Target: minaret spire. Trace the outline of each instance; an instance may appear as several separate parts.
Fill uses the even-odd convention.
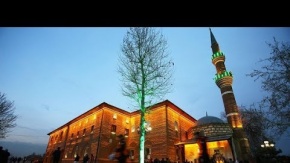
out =
[[[211,44],[213,54],[214,53],[220,52],[220,49],[218,43],[215,38],[215,37],[212,32],[211,28],[209,28],[210,32]]]
[[[217,73],[216,74],[214,79],[216,84],[219,88],[220,89],[223,101],[226,114],[227,120],[233,130],[233,137],[235,141],[235,145],[233,151],[234,149],[236,154],[237,152],[237,158],[234,159],[238,160],[248,160],[249,158],[250,152],[249,143],[245,133],[243,127],[240,115],[232,87],[233,79],[232,73],[226,69],[225,62],[225,55],[221,52],[218,44],[210,28],[211,45],[212,51],[213,52],[212,57],[212,62],[216,68]]]
[[[217,44],[217,42],[211,30],[211,28],[209,28],[210,32],[211,44],[211,45],[216,44]]]

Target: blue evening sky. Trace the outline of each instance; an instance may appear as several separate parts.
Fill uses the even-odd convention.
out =
[[[15,103],[15,112],[18,116],[17,125],[5,140],[47,144],[48,140],[48,133],[95,106],[105,102],[128,111],[137,110],[131,106],[132,101],[122,95],[121,88],[122,84],[117,73],[118,57],[123,38],[128,28],[110,27],[86,27],[81,28],[73,27],[43,27],[25,28],[16,27],[12,28],[0,28],[0,68],[1,72],[0,83],[0,91],[6,94],[7,98]],[[216,72],[215,68],[211,61],[211,48],[209,28],[183,27],[165,27],[159,28],[167,39],[170,55],[174,63],[174,76],[173,91],[164,97],[174,103],[197,120],[207,114],[213,116],[220,117],[220,113],[224,111],[221,94],[213,79]],[[234,27],[213,27],[212,31],[226,57],[225,63],[227,70],[232,71],[234,77],[233,88],[237,104],[247,106],[260,100],[264,94],[259,81],[255,82],[253,78],[245,76],[255,68],[259,68],[258,60],[269,56],[270,50],[266,42],[273,42],[273,36],[279,41],[290,41],[290,28]],[[285,144],[290,144],[290,138],[285,138],[276,145],[289,155],[290,151]]]

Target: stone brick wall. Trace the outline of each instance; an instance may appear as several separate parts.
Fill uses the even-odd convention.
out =
[[[224,123],[225,124],[219,123],[215,123],[217,124],[212,123],[214,124],[206,125],[197,126],[193,128],[193,132],[203,131],[206,137],[207,136],[212,136],[227,135],[231,135],[233,132],[229,125],[230,124]]]
[[[56,137],[56,135],[60,136],[61,132],[64,132],[61,141],[54,142],[50,139],[48,143],[44,162],[50,162],[52,158],[51,154],[56,147],[61,147],[62,151],[62,163],[68,163],[73,161],[75,154],[79,154],[81,161],[85,153],[92,154],[95,156],[98,155],[98,159],[100,163],[105,162],[103,163],[116,162],[108,160],[108,155],[113,152],[117,145],[117,141],[116,136],[120,134],[125,134],[125,129],[129,130],[128,136],[126,139],[128,149],[134,151],[134,157],[128,159],[128,162],[138,162],[139,158],[139,137],[138,128],[140,124],[140,115],[138,111],[130,113],[123,110],[107,104],[101,104],[76,118],[59,128],[49,133],[50,137]],[[183,111],[169,101],[166,101],[154,107],[150,111],[145,117],[146,121],[150,123],[152,130],[146,133],[145,148],[149,148],[151,152],[148,156],[153,159],[156,158],[160,159],[168,157],[171,161],[176,161],[176,150],[174,144],[186,139],[186,132],[195,124],[195,119],[188,115],[184,115]],[[116,129],[115,133],[111,133],[112,125],[116,125]],[[94,126],[92,131],[91,132],[92,126]]]

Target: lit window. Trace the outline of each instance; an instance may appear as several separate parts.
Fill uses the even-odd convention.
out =
[[[131,132],[135,132],[135,126],[132,126],[131,128]]]
[[[76,146],[74,154],[74,158],[75,158],[78,152],[78,146]]]
[[[94,125],[92,125],[91,128],[91,133],[95,132],[94,131]]]
[[[117,119],[117,114],[116,113],[113,115],[113,119]]]
[[[83,129],[83,136],[85,136],[86,130],[87,129]]]
[[[116,134],[116,125],[112,125],[111,128],[111,132],[112,134]]]
[[[54,144],[55,143],[58,141],[58,135],[56,135],[55,140]]]
[[[178,137],[178,124],[175,120],[174,125],[175,129],[176,137]]]
[[[174,123],[175,131],[178,131],[178,123],[175,121]]]
[[[151,148],[145,148],[145,155],[147,159],[150,159],[151,152]]]
[[[129,123],[129,119],[127,117],[126,121],[127,125]]]
[[[124,132],[125,137],[128,137],[129,133],[129,129],[125,129],[125,134]]]
[[[130,155],[129,156],[132,161],[134,158],[134,150],[130,150]]]
[[[87,153],[88,155],[89,149],[89,147],[87,147],[85,148],[84,157]]]
[[[59,141],[62,141],[63,134],[63,130],[60,135]]]

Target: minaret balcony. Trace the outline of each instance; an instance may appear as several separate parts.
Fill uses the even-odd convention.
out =
[[[212,62],[214,65],[218,62],[222,61],[223,63],[225,61],[225,57],[223,53],[224,52],[217,52],[213,54],[212,57]]]
[[[231,72],[225,71],[224,72],[220,74],[216,74],[215,78],[214,79],[217,85],[217,86],[221,88],[221,87],[228,86],[232,85],[233,80],[233,76]]]

